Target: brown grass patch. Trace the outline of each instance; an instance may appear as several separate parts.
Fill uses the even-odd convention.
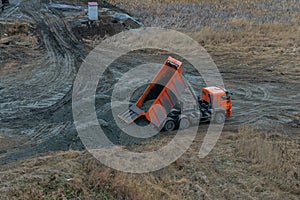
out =
[[[251,165],[250,169],[254,170],[256,173],[260,174],[271,181],[279,188],[284,191],[299,195],[300,193],[299,183],[300,179],[299,174],[300,176],[300,145],[290,138],[275,132],[266,134],[260,132],[256,130],[252,127],[241,127],[237,142],[236,143],[236,155],[243,158],[245,163],[246,162]]]
[[[30,159],[2,168],[0,172],[0,198],[19,199],[146,199],[245,199],[257,198],[262,199],[295,199],[300,194],[299,187],[299,162],[299,144],[288,137],[277,133],[270,133],[266,134],[261,130],[251,127],[241,127],[238,133],[224,132],[217,145],[207,158],[203,159],[198,158],[199,145],[203,139],[197,138],[194,144],[185,155],[169,166],[156,172],[141,174],[132,174],[120,172],[106,167],[96,160],[87,152],[70,152],[54,153]],[[162,137],[158,140],[170,139]],[[150,146],[155,145],[151,141]]]

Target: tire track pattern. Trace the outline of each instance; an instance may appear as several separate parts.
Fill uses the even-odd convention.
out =
[[[234,104],[233,109],[234,114],[232,120],[227,121],[230,124],[238,125],[251,124],[260,125],[264,126],[269,125],[274,125],[285,124],[289,123],[296,114],[300,112],[300,105],[299,101],[300,97],[300,93],[296,94],[294,90],[291,90],[289,94],[286,88],[277,84],[263,83],[250,83],[238,81],[232,81],[228,87],[234,92],[233,99]]]
[[[9,149],[4,160],[0,160],[0,164],[39,153],[46,152],[50,150],[68,150],[69,146],[75,142],[76,136],[73,126],[71,111],[70,107],[71,93],[73,81],[76,75],[76,65],[85,55],[84,45],[76,38],[62,19],[62,15],[58,11],[53,8],[48,7],[49,2],[45,0],[36,1],[30,0],[28,1],[22,1],[18,6],[18,11],[30,18],[39,33],[42,45],[45,49],[43,54],[37,57],[42,58],[32,66],[25,69],[18,74],[14,74],[1,78],[0,103],[1,108],[0,113],[0,120],[1,132],[9,132],[15,134],[26,135],[26,140],[15,149]],[[51,117],[56,110],[59,118]]]
[[[78,47],[82,46],[72,33],[70,31],[54,9],[49,9],[46,1],[27,1],[21,3],[21,10],[29,16],[31,17],[41,31],[41,35],[47,54],[40,64],[31,71],[32,76],[28,79],[23,76],[18,77],[20,80],[14,80],[14,84],[1,91],[1,110],[0,115],[1,119],[14,119],[19,118],[23,119],[30,115],[34,115],[35,111],[45,110],[59,106],[59,102],[63,100],[72,88],[72,83],[75,77],[76,67],[75,65],[76,59],[80,58],[81,52],[78,52]],[[6,82],[11,82],[8,76],[8,79],[0,80],[4,86]]]

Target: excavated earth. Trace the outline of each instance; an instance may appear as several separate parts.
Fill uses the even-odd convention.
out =
[[[1,61],[0,76],[0,101],[1,107],[0,118],[1,133],[0,144],[0,163],[8,162],[39,153],[58,150],[79,149],[84,148],[79,139],[73,124],[71,105],[71,95],[72,85],[81,62],[90,50],[104,38],[128,29],[137,28],[141,25],[132,18],[128,17],[127,19],[114,17],[127,14],[108,4],[101,5],[100,16],[101,20],[95,23],[89,23],[86,14],[87,6],[76,6],[69,4],[50,3],[49,1],[21,1],[5,9],[0,15],[0,41]]]
[[[86,5],[81,6],[64,3],[51,3],[47,0],[35,1],[30,0],[17,2],[0,14],[0,103],[1,107],[0,116],[0,165],[44,152],[66,150],[80,150],[84,149],[73,123],[71,100],[72,87],[78,68],[88,53],[105,38],[125,30],[140,27],[142,24],[129,17],[125,19],[115,16],[129,16],[124,11],[105,3],[101,5],[99,22],[89,23],[86,16]],[[300,108],[299,104],[300,70],[296,63],[299,59],[291,58],[296,62],[290,62],[289,54],[275,59],[261,58],[249,63],[249,55],[240,54],[233,50],[227,52],[219,51],[211,52],[212,57],[217,64],[223,77],[225,84],[233,93],[233,116],[226,124],[225,129],[235,131],[239,125],[254,125],[269,129],[277,127],[287,135],[294,135],[298,132]],[[99,83],[96,98],[96,109],[100,123],[112,141],[117,144],[129,144],[136,141],[124,135],[114,124],[110,109],[110,97],[114,85],[123,73],[138,65],[155,62],[160,64],[170,55],[166,52],[151,50],[140,50],[119,58],[114,62],[104,83]],[[203,81],[198,76],[193,67],[186,63],[184,72],[187,79],[199,94]],[[199,126],[206,129],[208,125]]]

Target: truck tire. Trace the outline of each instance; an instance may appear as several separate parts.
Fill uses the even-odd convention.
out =
[[[164,125],[164,130],[167,131],[173,131],[175,129],[176,125],[175,121],[172,119],[170,119],[166,121]]]
[[[180,119],[179,124],[179,128],[183,130],[189,128],[190,126],[190,120],[189,122],[188,118],[184,117]]]
[[[224,123],[226,118],[224,113],[220,112],[219,112],[217,113],[216,113],[214,121],[218,124],[223,124]]]

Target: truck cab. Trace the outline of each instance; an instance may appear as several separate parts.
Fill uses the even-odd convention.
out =
[[[206,122],[211,121],[220,124],[224,123],[226,119],[232,116],[232,102],[229,91],[221,87],[217,86],[213,86],[207,87],[202,88],[202,94],[200,98],[198,95],[198,107],[193,108],[189,108],[183,111],[183,107],[182,102],[179,102],[179,106],[173,108],[171,112],[167,117],[164,126],[164,130],[168,131],[172,131],[176,128],[185,129],[192,125],[196,125],[200,122]]]
[[[199,105],[202,112],[207,115],[211,116],[211,118],[215,120],[214,121],[218,123],[222,123],[224,122],[226,118],[228,118],[232,116],[232,101],[229,93],[230,92],[225,89],[221,87],[215,86],[210,86],[212,87],[208,87],[202,88],[202,95],[200,100],[199,101]]]

